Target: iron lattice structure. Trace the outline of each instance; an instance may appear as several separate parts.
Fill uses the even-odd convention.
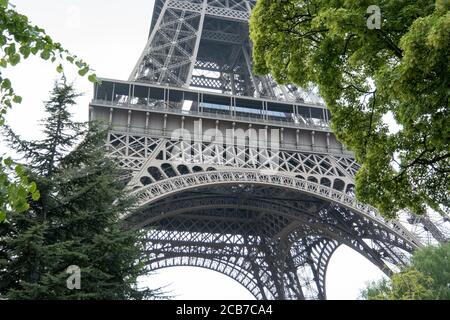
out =
[[[258,77],[252,73],[251,46],[248,34],[248,22],[251,12],[251,8],[257,0],[238,1],[171,0],[167,1],[156,1],[150,37],[146,47],[131,75],[129,80],[141,81],[159,84],[168,84],[173,86],[192,87],[214,90],[236,95],[272,98],[288,100],[311,101],[319,101],[313,91],[301,90],[293,86],[280,86],[275,83],[270,76]]]
[[[441,241],[448,239],[448,222],[425,217],[417,218],[404,214],[405,221],[385,221],[373,207],[357,202],[354,195],[354,178],[359,167],[352,155],[336,139],[329,127],[330,114],[313,92],[291,86],[278,86],[271,77],[259,77],[252,74],[251,46],[248,35],[248,20],[255,1],[237,0],[156,0],[149,40],[128,81],[102,79],[102,85],[95,85],[95,95],[90,107],[90,119],[104,122],[109,126],[108,148],[127,173],[126,177],[129,187],[139,200],[138,208],[122,217],[130,227],[148,229],[145,245],[147,252],[146,259],[149,271],[175,266],[196,266],[218,271],[239,282],[258,299],[326,299],[326,272],[331,256],[340,245],[346,245],[358,252],[388,274],[406,263],[411,252],[430,239]]]

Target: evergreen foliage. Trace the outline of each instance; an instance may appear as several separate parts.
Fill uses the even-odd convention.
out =
[[[136,288],[136,279],[142,272],[140,236],[136,231],[126,231],[118,217],[129,210],[134,201],[128,197],[120,177],[121,173],[115,162],[107,156],[107,151],[104,147],[105,133],[92,126],[88,128],[86,124],[73,122],[69,110],[78,96],[73,87],[63,81],[57,82],[46,105],[47,116],[43,122],[45,139],[26,142],[8,128],[6,135],[13,148],[23,155],[26,174],[35,182],[41,196],[28,199],[31,206],[23,213],[13,212],[8,216],[8,223],[0,223],[0,295],[9,299],[145,299],[154,295],[150,290],[141,291]],[[67,267],[77,265],[81,270],[81,290],[69,290],[65,284],[68,278]]]

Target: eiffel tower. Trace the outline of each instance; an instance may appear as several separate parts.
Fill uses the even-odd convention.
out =
[[[128,186],[139,200],[137,209],[122,218],[132,228],[148,230],[145,245],[148,271],[177,266],[194,266],[217,271],[237,281],[258,299],[326,299],[326,272],[332,255],[340,245],[346,245],[365,257],[387,274],[407,263],[410,253],[423,244],[423,238],[399,221],[385,221],[373,207],[357,202],[354,193],[354,177],[359,167],[352,154],[338,141],[329,127],[330,113],[312,89],[276,84],[271,76],[260,77],[253,74],[248,22],[255,0],[156,0],[148,42],[128,81],[104,79],[95,86],[94,98],[90,105],[90,119],[103,122],[109,127],[108,146],[110,153],[127,173]],[[409,225],[420,228],[439,241],[445,241],[446,237],[442,230],[427,217],[409,220]]]

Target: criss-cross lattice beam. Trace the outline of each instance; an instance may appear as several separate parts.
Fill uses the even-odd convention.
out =
[[[223,93],[255,97],[262,97],[288,101],[304,101],[324,105],[321,100],[314,91],[309,88],[301,89],[291,85],[277,85],[272,77],[268,76],[260,77],[255,76],[252,71],[251,48],[249,37],[248,24],[252,8],[257,1],[249,0],[156,0],[151,32],[146,46],[130,76],[129,81],[147,82],[178,87],[194,87],[217,90]],[[198,59],[213,64],[219,65],[222,71],[217,75],[207,75],[195,74]],[[240,56],[233,56],[237,49]]]
[[[161,83],[170,84],[177,86],[187,86],[189,85],[197,55],[201,37],[207,4],[207,0],[187,2],[181,1],[167,0],[164,4],[153,29],[146,46],[137,64],[130,77],[130,80],[143,81],[161,84]],[[177,3],[195,6],[199,10],[192,10]]]

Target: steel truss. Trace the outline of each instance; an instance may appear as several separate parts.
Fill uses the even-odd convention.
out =
[[[147,235],[147,247],[149,270],[155,270],[166,267],[187,265],[209,268],[223,273],[240,282],[257,298],[268,299],[324,299],[326,295],[325,280],[327,267],[332,254],[341,243],[354,249],[388,273],[389,268],[384,261],[397,265],[404,263],[415,244],[405,241],[399,234],[380,222],[367,219],[341,207],[311,196],[300,196],[295,192],[286,192],[283,188],[251,185],[244,187],[237,185],[222,187],[215,184],[212,188],[180,193],[176,196],[157,201],[151,206],[137,214],[132,215],[125,220],[135,228],[154,227]],[[278,194],[279,198],[274,199],[273,194]]]
[[[342,191],[351,193],[354,187],[353,178],[359,167],[353,158],[340,155],[306,153],[297,151],[275,151],[265,148],[234,145],[220,145],[212,143],[175,141],[165,138],[151,137],[144,135],[133,135],[113,131],[109,135],[109,147],[111,155],[119,159],[122,167],[131,171],[139,172],[134,177],[132,184],[139,185],[140,180],[157,181],[155,177],[148,173],[150,167],[160,166],[167,162],[172,166],[174,172],[179,173],[185,165],[190,165],[189,172],[194,172],[193,165],[198,164],[205,166],[212,165],[211,169],[232,167],[241,169],[270,170],[282,173],[288,173],[298,178],[321,184]],[[157,168],[161,176],[167,178],[171,176],[166,174],[161,168]],[[207,166],[204,170],[208,170]]]
[[[299,143],[300,127],[287,121],[282,130],[280,146],[276,149],[251,143],[253,136],[243,138],[250,143],[225,144],[195,140],[174,139],[167,130],[176,123],[185,124],[185,116],[198,118],[201,128],[218,131],[219,119],[211,120],[200,108],[193,113],[184,111],[185,94],[200,105],[204,98],[185,88],[179,99],[179,110],[170,105],[168,95],[171,87],[211,89],[232,95],[231,110],[236,106],[236,96],[252,97],[239,103],[245,105],[250,100],[260,100],[267,116],[261,120],[248,120],[248,126],[270,126],[267,101],[284,100],[299,115],[299,101],[308,102],[309,117],[313,119],[312,108],[326,114],[314,92],[276,84],[271,77],[257,77],[252,73],[251,46],[248,35],[248,21],[254,0],[157,0],[148,42],[130,78],[130,82],[146,82],[154,85],[143,88],[111,82],[97,93],[91,105],[90,119],[103,119],[109,124],[108,150],[124,170],[128,186],[138,200],[137,207],[123,215],[123,220],[130,228],[145,229],[146,262],[149,271],[174,266],[194,266],[215,270],[237,281],[259,299],[326,299],[326,273],[332,255],[341,244],[352,248],[388,274],[408,262],[410,254],[424,243],[423,233],[439,242],[448,241],[449,229],[430,217],[413,217],[403,214],[401,221],[383,219],[374,208],[357,201],[354,194],[354,182],[359,166],[350,154],[339,148],[329,148],[331,134],[315,134],[313,127],[308,127],[309,147]],[[296,128],[291,145],[283,142],[283,129],[287,135],[293,124]],[[137,101],[138,112],[122,109],[133,100]],[[324,148],[315,150],[315,140],[321,137]],[[102,100],[111,100],[106,112]],[[164,105],[164,110],[157,109],[152,103]],[[235,110],[229,116],[237,119]],[[156,128],[148,127],[151,121]],[[133,128],[133,122],[141,127]]]
[[[123,217],[134,228],[151,228],[147,237],[148,267],[150,271],[172,266],[198,266],[221,272],[242,284],[258,299],[326,299],[325,281],[327,267],[332,254],[343,243],[360,253],[389,275],[393,267],[405,265],[412,251],[421,245],[421,240],[397,221],[385,221],[374,208],[356,201],[354,194],[354,177],[359,167],[351,156],[307,153],[300,151],[280,150],[276,152],[267,149],[236,145],[226,146],[203,142],[171,140],[167,138],[110,131],[108,142],[110,152],[130,174],[129,186],[139,199],[139,210]],[[213,189],[220,195],[209,196]],[[253,195],[237,199],[236,195]]]
[[[312,88],[299,89],[291,85],[286,86],[277,85],[271,76],[259,77],[252,73],[251,46],[248,35],[248,22],[252,8],[256,1],[250,0],[158,0],[156,3],[151,32],[147,44],[130,77],[129,81],[145,82],[175,86],[200,88],[214,90],[224,93],[254,97],[262,97],[292,101],[304,101],[312,103],[323,103]]]

